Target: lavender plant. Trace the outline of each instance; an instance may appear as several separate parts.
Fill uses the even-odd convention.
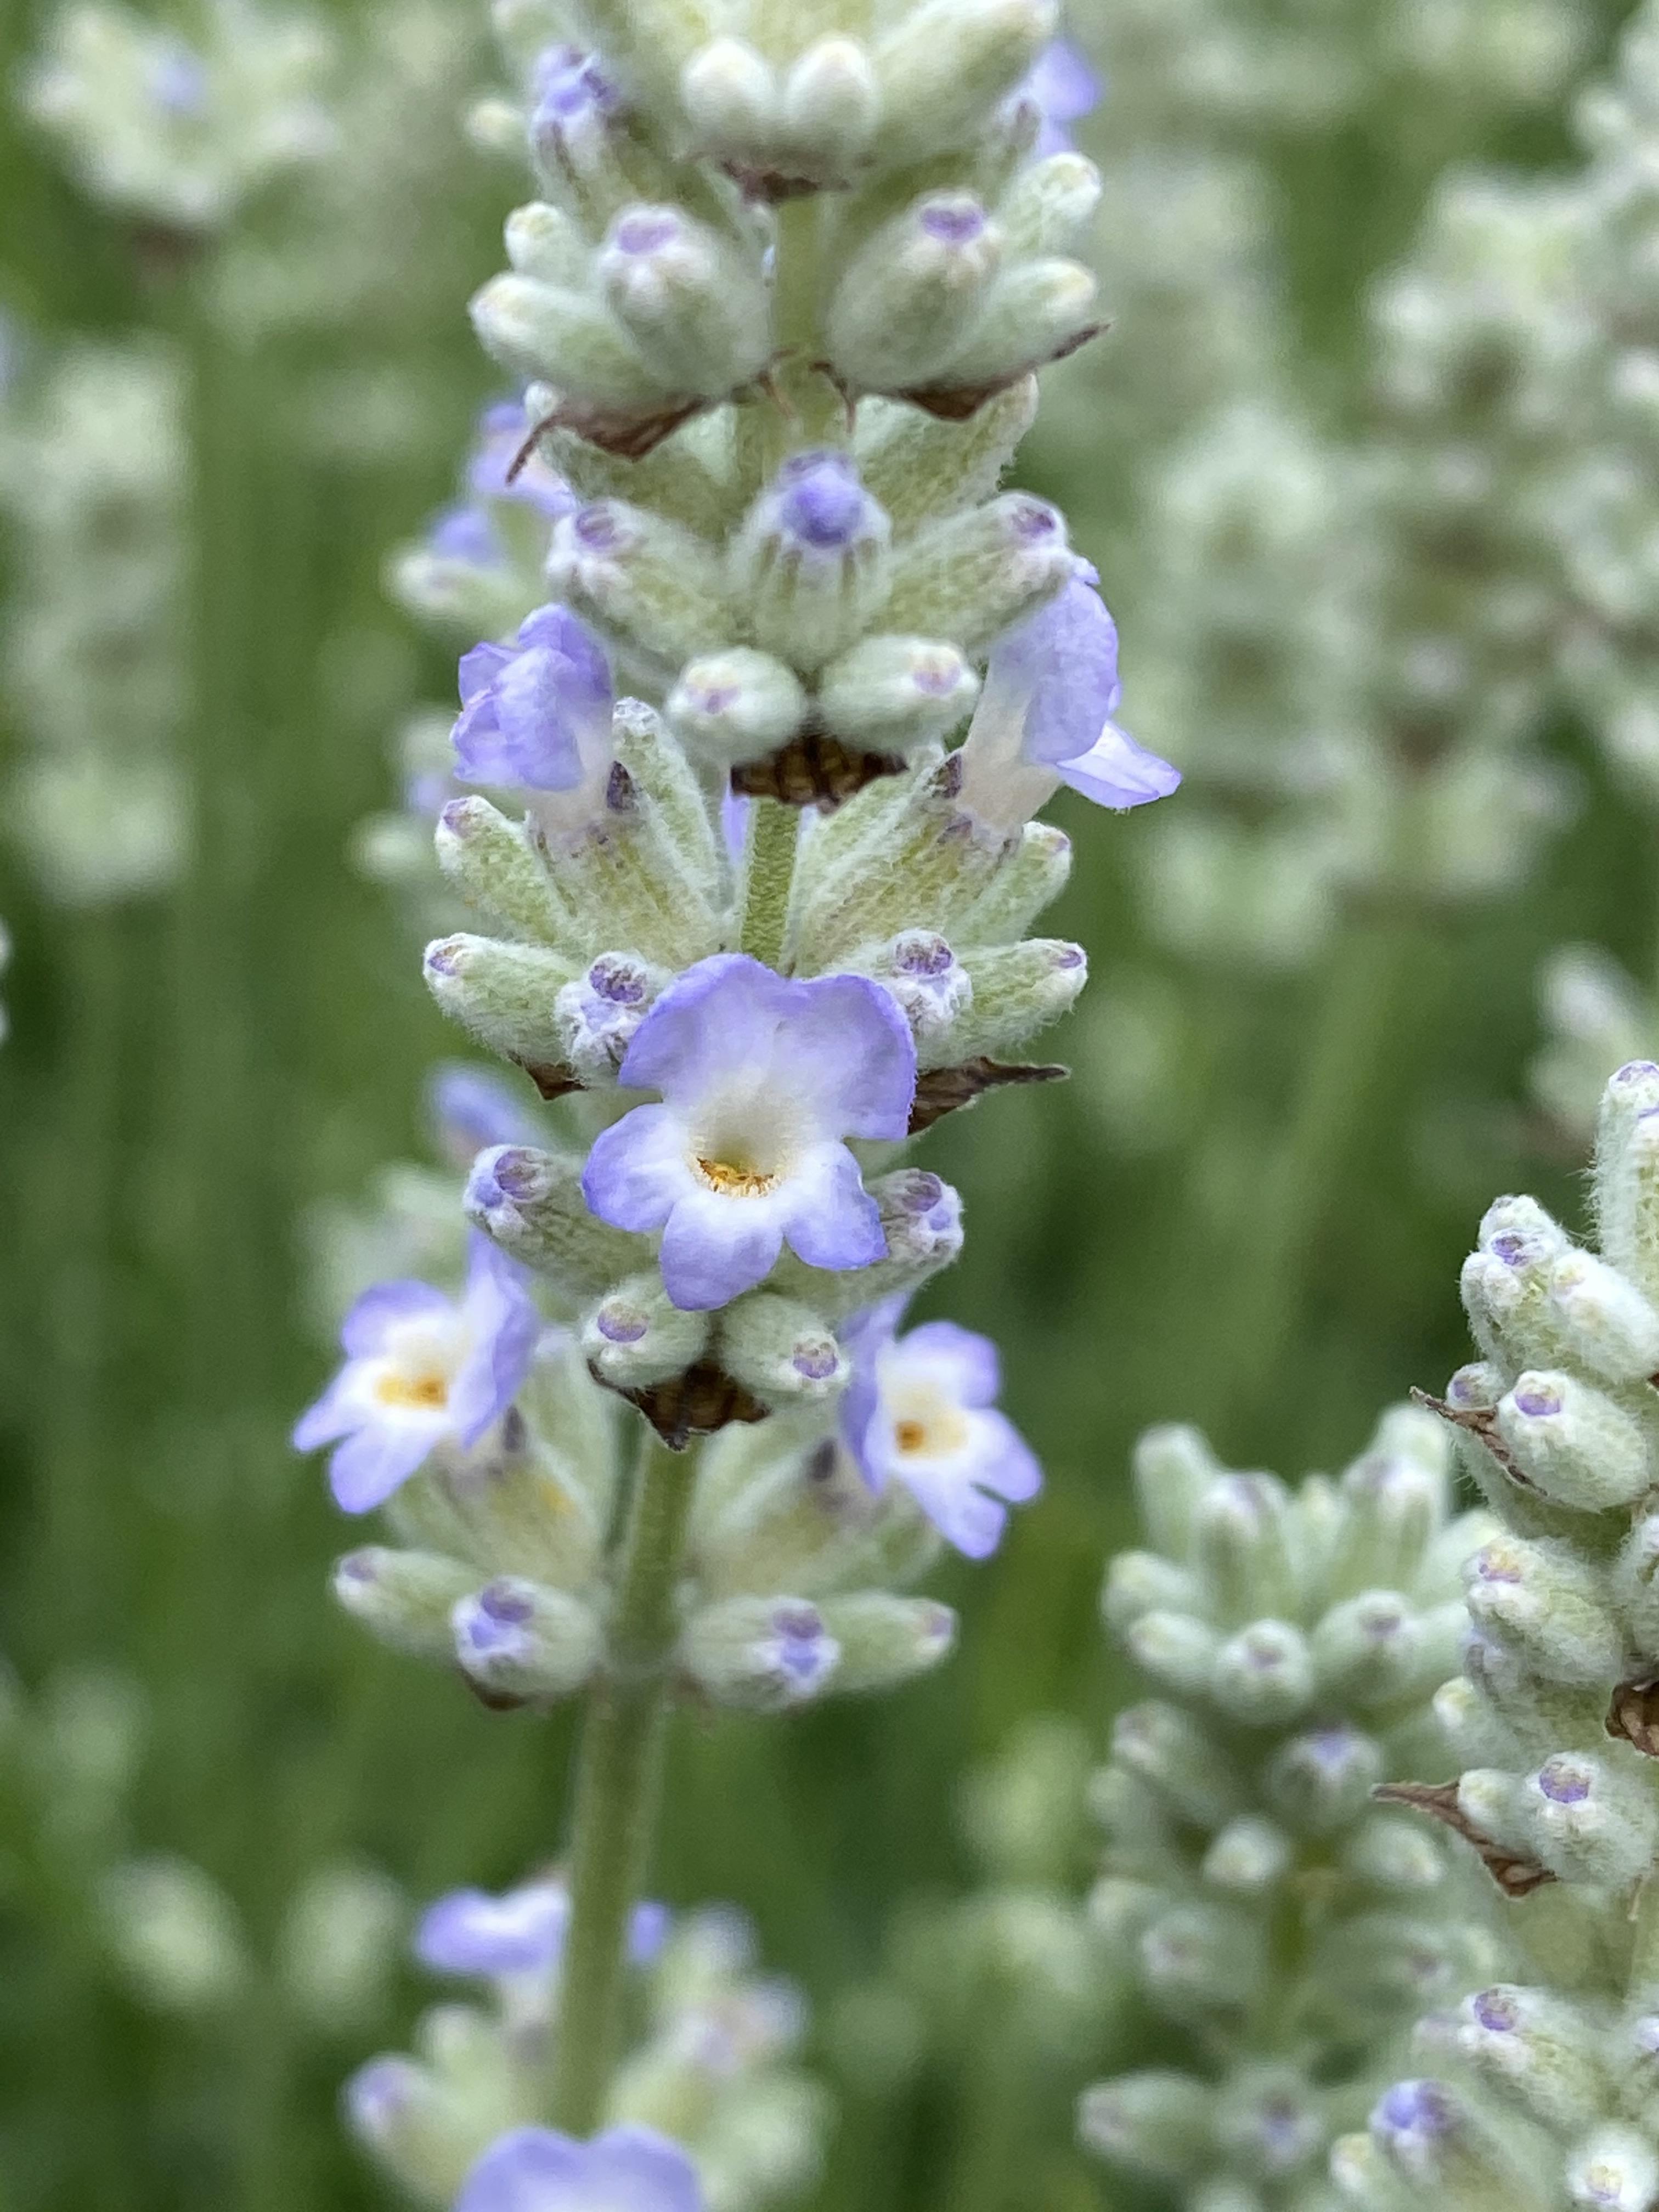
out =
[[[526,391],[524,450],[509,457],[492,417],[465,512],[398,568],[405,592],[455,621],[517,627],[465,653],[438,863],[479,925],[429,945],[424,974],[437,1003],[568,1116],[562,1144],[491,1143],[471,1164],[465,1279],[377,1283],[345,1316],[343,1369],[295,1431],[301,1449],[331,1445],[331,1486],[347,1512],[386,1508],[394,1539],[341,1561],[340,1601],[384,1641],[459,1668],[490,1705],[586,1701],[556,1951],[542,1955],[538,2036],[467,2030],[459,2065],[483,2085],[441,2154],[395,2148],[453,2093],[406,2070],[372,2076],[357,2115],[404,2173],[441,2200],[479,2151],[458,2203],[501,2212],[602,2185],[641,2207],[694,2201],[684,2153],[602,2124],[633,2118],[623,2045],[630,1931],[649,1854],[665,1719],[686,1700],[768,1712],[896,1685],[942,1659],[955,1635],[949,1609],[905,1592],[946,1546],[981,1559],[1041,1480],[1036,1459],[1000,1411],[994,1348],[948,1322],[901,1331],[910,1297],[962,1247],[957,1194],[891,1150],[987,1092],[1060,1073],[1007,1056],[1075,1000],[1086,972],[1079,948],[1024,934],[1068,874],[1069,841],[1033,817],[1062,784],[1119,810],[1167,794],[1178,779],[1117,726],[1116,630],[1054,507],[995,487],[1036,404],[1033,372],[1096,328],[1093,279],[1064,250],[1096,204],[1091,165],[1038,142],[1077,97],[1042,0],[928,0],[867,40],[787,18],[720,35],[692,9],[605,8],[575,23],[515,15],[539,198],[507,222],[510,267],[472,302],[483,345]],[[693,2142],[709,2202],[722,2202],[719,2161],[670,2100],[646,2112]],[[471,1911],[478,1933],[532,1910],[528,1894]],[[538,556],[552,597],[514,603]]]

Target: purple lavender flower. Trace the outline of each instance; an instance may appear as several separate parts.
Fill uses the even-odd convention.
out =
[[[463,781],[542,792],[566,792],[603,780],[611,768],[612,691],[608,659],[594,635],[561,605],[537,608],[521,624],[514,645],[480,644],[461,658],[459,673],[463,708],[452,734],[459,775]]]
[[[459,1168],[469,1169],[480,1151],[501,1145],[532,1146],[542,1133],[515,1088],[491,1072],[459,1061],[443,1063],[433,1071],[428,1084],[428,1107],[431,1123],[439,1147]]]
[[[451,1974],[492,1978],[550,1976],[561,1959],[569,1918],[569,1895],[564,1880],[551,1876],[495,1896],[477,1889],[461,1889],[438,1899],[423,1915],[415,1937],[415,1954],[428,1967]],[[649,1900],[636,1905],[629,1923],[629,1956],[636,1966],[648,1965],[659,1954],[668,1933],[668,1908]]]
[[[466,488],[474,500],[513,501],[532,508],[552,522],[574,511],[581,503],[568,484],[533,450],[509,481],[508,473],[521,452],[532,426],[520,401],[505,401],[487,406],[479,418],[465,472]]]
[[[456,504],[441,510],[426,528],[425,548],[432,556],[483,568],[500,568],[505,561],[505,549],[489,514],[473,504]]]
[[[1122,811],[1170,795],[1182,781],[1176,769],[1140,746],[1111,720],[1120,700],[1115,625],[1096,590],[1094,569],[1080,562],[1076,574],[1046,605],[1000,637],[991,653],[984,686],[963,749],[963,804],[994,820],[1027,819],[1061,781],[1103,806]]]
[[[453,2212],[702,2212],[703,2197],[696,2167],[680,2146],[650,2130],[632,2126],[615,2128],[585,2142],[542,2127],[525,2125],[501,2137],[478,2159],[463,2185]]]
[[[1080,50],[1070,41],[1059,37],[1045,46],[1015,95],[1030,100],[1036,107],[1042,118],[1033,152],[1038,158],[1073,149],[1074,142],[1067,125],[1088,115],[1100,101],[1100,80]]]
[[[1023,1503],[1037,1494],[1042,1477],[1036,1457],[1005,1415],[994,1407],[1000,1382],[997,1351],[989,1340],[946,1322],[927,1323],[901,1338],[894,1334],[906,1299],[899,1295],[873,1304],[842,1330],[842,1345],[854,1362],[854,1379],[842,1403],[842,1434],[866,1481],[878,1494],[895,1478],[904,1485],[945,1539],[969,1558],[982,1559],[995,1550],[1006,1524],[1006,1503]]]
[[[583,1176],[587,1206],[599,1218],[635,1232],[663,1229],[659,1266],[670,1300],[684,1310],[722,1306],[762,1281],[787,1242],[808,1265],[840,1271],[868,1266],[887,1250],[878,1212],[843,1138],[897,1139],[906,1134],[915,1079],[915,1052],[902,1013],[879,983],[851,975],[787,981],[745,955],[718,955],[696,963],[660,995],[636,1033],[617,1073],[622,1086],[659,1091],[663,1103],[635,1109],[596,1139]]]
[[[364,1512],[386,1501],[441,1443],[471,1448],[508,1407],[526,1375],[541,1325],[525,1270],[476,1232],[470,1240],[468,1275],[459,1304],[425,1282],[404,1279],[377,1285],[357,1299],[342,1326],[345,1365],[293,1431],[293,1444],[302,1452],[335,1443],[329,1475],[336,1500],[346,1512]]]

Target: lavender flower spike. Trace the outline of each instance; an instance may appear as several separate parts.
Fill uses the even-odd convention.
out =
[[[1000,637],[990,656],[986,682],[963,747],[962,800],[965,810],[1006,830],[1030,817],[1062,781],[1105,807],[1126,810],[1169,795],[1181,781],[1178,770],[1140,746],[1111,720],[1120,700],[1115,624],[1093,586],[1095,571],[1082,563],[1053,600]]]
[[[470,1240],[468,1278],[459,1304],[427,1283],[404,1279],[374,1285],[356,1301],[342,1326],[345,1365],[294,1429],[293,1443],[301,1452],[335,1443],[329,1476],[336,1500],[346,1512],[363,1513],[385,1502],[442,1443],[471,1447],[508,1407],[528,1371],[541,1322],[527,1287],[528,1273],[477,1233]]]
[[[663,1231],[659,1266],[670,1300],[684,1310],[724,1306],[764,1279],[787,1242],[807,1265],[839,1271],[868,1266],[886,1253],[880,1218],[844,1138],[896,1140],[906,1135],[916,1074],[910,1030],[891,995],[872,980],[850,975],[788,981],[745,955],[719,955],[696,963],[660,995],[635,1036],[617,1074],[622,1086],[659,1091],[663,1103],[635,1109],[595,1140],[582,1180],[588,1207],[604,1221],[635,1231]]]
[[[495,1896],[477,1889],[461,1889],[438,1899],[423,1915],[415,1936],[415,1953],[423,1964],[440,1972],[495,1979],[550,1976],[562,1956],[569,1917],[569,1894],[564,1880],[550,1876]],[[635,1907],[630,1922],[629,1954],[635,1965],[647,1965],[660,1949],[669,1928],[666,1907],[644,1901]]]
[[[902,1297],[872,1305],[842,1331],[843,1345],[854,1362],[854,1378],[842,1402],[843,1437],[871,1488],[879,1493],[892,1479],[902,1482],[945,1540],[969,1558],[985,1558],[995,1550],[1006,1523],[1006,1503],[1023,1503],[1037,1494],[1042,1479],[1036,1458],[994,1402],[1000,1386],[999,1357],[990,1340],[945,1322],[927,1323],[901,1338],[894,1334]]]
[[[679,2145],[647,2128],[620,2126],[585,2142],[542,2127],[526,2125],[498,2139],[473,2166],[455,2202],[453,2212],[703,2212],[703,2196],[696,2167]]]
[[[480,644],[461,658],[459,683],[463,707],[452,734],[459,777],[465,782],[557,793],[604,782],[611,765],[612,691],[608,659],[596,637],[567,609],[557,605],[538,608],[525,619],[513,645]]]

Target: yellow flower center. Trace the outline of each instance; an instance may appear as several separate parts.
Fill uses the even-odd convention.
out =
[[[375,1395],[385,1405],[410,1409],[439,1411],[447,1406],[449,1389],[448,1380],[442,1373],[429,1370],[410,1376],[393,1370],[384,1375],[375,1385]]]
[[[923,1449],[927,1440],[927,1427],[925,1423],[918,1419],[902,1419],[895,1424],[895,1440],[900,1453],[913,1455]]]
[[[777,1188],[781,1179],[781,1176],[748,1165],[699,1157],[694,1158],[694,1170],[707,1188],[726,1197],[752,1198],[768,1195]]]

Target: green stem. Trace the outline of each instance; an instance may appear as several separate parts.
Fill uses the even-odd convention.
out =
[[[781,966],[800,823],[800,811],[773,799],[761,797],[752,802],[747,842],[743,908],[739,939],[740,949],[774,969]]]
[[[551,2103],[554,2124],[578,2136],[590,2136],[602,2121],[619,2045],[629,1919],[642,1887],[656,1808],[667,1704],[666,1664],[676,1628],[673,1602],[694,1482],[692,1468],[647,1431],[637,1471],[606,1671],[592,1693],[579,1756],[571,1869],[571,1910],[561,1979]]]

